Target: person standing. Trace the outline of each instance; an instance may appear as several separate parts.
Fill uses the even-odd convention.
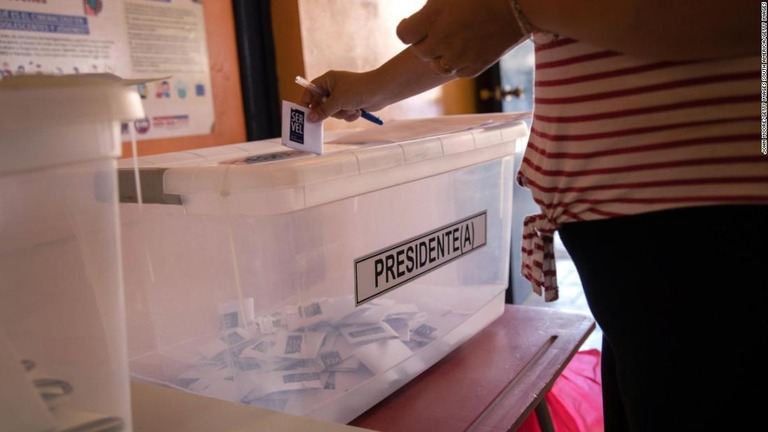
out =
[[[524,40],[533,37],[536,57],[533,119],[528,143],[517,181],[530,189],[541,212],[524,219],[522,273],[548,302],[558,300],[553,237],[558,232],[578,271],[591,312],[603,331],[602,368],[605,431],[743,430],[739,425],[759,424],[759,400],[751,398],[764,364],[758,348],[765,339],[768,316],[763,309],[768,291],[768,157],[761,153],[759,130],[760,105],[759,2],[748,1],[512,0],[429,0],[421,10],[399,23],[397,35],[408,47],[380,67],[366,72],[330,71],[312,81],[331,95],[324,101],[306,92],[301,100],[311,108],[309,121],[319,121],[330,116],[354,122],[362,109],[373,111],[459,77],[475,77]]]

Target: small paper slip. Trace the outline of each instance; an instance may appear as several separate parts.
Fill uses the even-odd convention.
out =
[[[243,298],[242,301],[234,300],[221,303],[218,305],[219,312],[220,328],[233,328],[240,327],[245,328],[248,323],[254,322],[255,318],[254,307],[254,298]],[[244,317],[240,315],[244,313]]]
[[[483,114],[453,115],[430,118],[397,120],[391,121],[381,127],[359,130],[338,136],[328,141],[328,143],[343,144],[388,143],[393,143],[437,136],[468,130],[488,128],[505,124],[531,117],[531,112],[515,112],[513,113],[497,113]]]
[[[309,112],[309,108],[293,103],[286,101],[282,101],[282,144],[288,147],[321,155],[323,154],[323,122],[310,122],[306,119]]]
[[[319,332],[300,332],[296,333],[289,333],[281,334],[277,341],[275,354],[282,357],[298,359],[307,359],[316,358],[319,352],[326,334]]]
[[[385,339],[398,338],[398,334],[385,322],[380,322],[380,323],[364,325],[356,325],[345,328],[341,331],[344,338],[351,344],[362,344]]]
[[[386,372],[396,365],[409,358],[414,353],[404,344],[398,338],[391,340],[386,340],[368,344],[361,347],[356,350],[355,355],[370,371],[377,375]]]

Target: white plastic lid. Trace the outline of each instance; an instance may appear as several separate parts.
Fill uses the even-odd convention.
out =
[[[0,81],[0,172],[6,172],[45,167],[50,165],[97,158],[120,156],[119,122],[141,118],[145,116],[140,97],[132,85],[136,81],[128,81],[109,74],[83,74],[79,75],[26,75],[7,77]]]
[[[33,127],[42,128],[80,123],[88,123],[108,121],[125,121],[144,117],[144,113],[140,98],[134,88],[135,80],[123,80],[111,74],[81,74],[77,75],[23,75],[7,77],[0,81],[0,131]]]
[[[222,212],[221,199],[226,198],[229,214],[262,215],[289,212],[338,200],[513,155],[518,141],[528,136],[525,123],[517,121],[500,126],[488,127],[397,143],[353,144],[326,144],[326,154],[319,156],[290,149],[273,141],[251,142],[250,157],[242,156],[243,144],[219,147],[216,153],[208,154],[203,150],[195,150],[195,158],[185,157],[183,162],[170,164],[153,156],[139,158],[139,166],[164,169],[163,194],[179,195],[186,211],[192,213],[212,214]]]

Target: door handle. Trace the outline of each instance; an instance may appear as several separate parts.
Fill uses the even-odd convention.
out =
[[[500,86],[496,86],[495,89],[491,90],[484,88],[479,90],[479,94],[480,100],[485,101],[492,99],[500,102],[503,101],[509,101],[513,98],[520,98],[524,94],[524,90],[520,85],[513,88],[510,86],[506,86],[502,89]]]

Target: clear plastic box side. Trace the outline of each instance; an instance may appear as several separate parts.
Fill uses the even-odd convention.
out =
[[[81,430],[97,427],[131,431],[131,420],[117,199],[116,162],[121,150],[119,121],[144,116],[139,96],[124,86],[112,83],[81,83],[81,77],[30,76],[20,80],[0,80],[0,190],[0,298],[0,358],[4,384],[0,389],[0,423],[14,431]]]
[[[511,157],[503,156],[451,170],[440,163],[416,176],[416,167],[408,180],[279,214],[261,214],[257,211],[232,211],[254,203],[253,192],[241,190],[212,198],[221,212],[186,212],[183,206],[145,205],[140,216],[136,205],[123,205],[123,226],[127,257],[126,272],[132,372],[135,377],[226,400],[342,422],[348,421],[438,360],[501,314],[508,273],[511,205]],[[476,214],[486,214],[487,228],[484,246],[360,306],[355,305],[355,259],[429,233]],[[398,168],[366,174],[373,184],[405,172]]]

